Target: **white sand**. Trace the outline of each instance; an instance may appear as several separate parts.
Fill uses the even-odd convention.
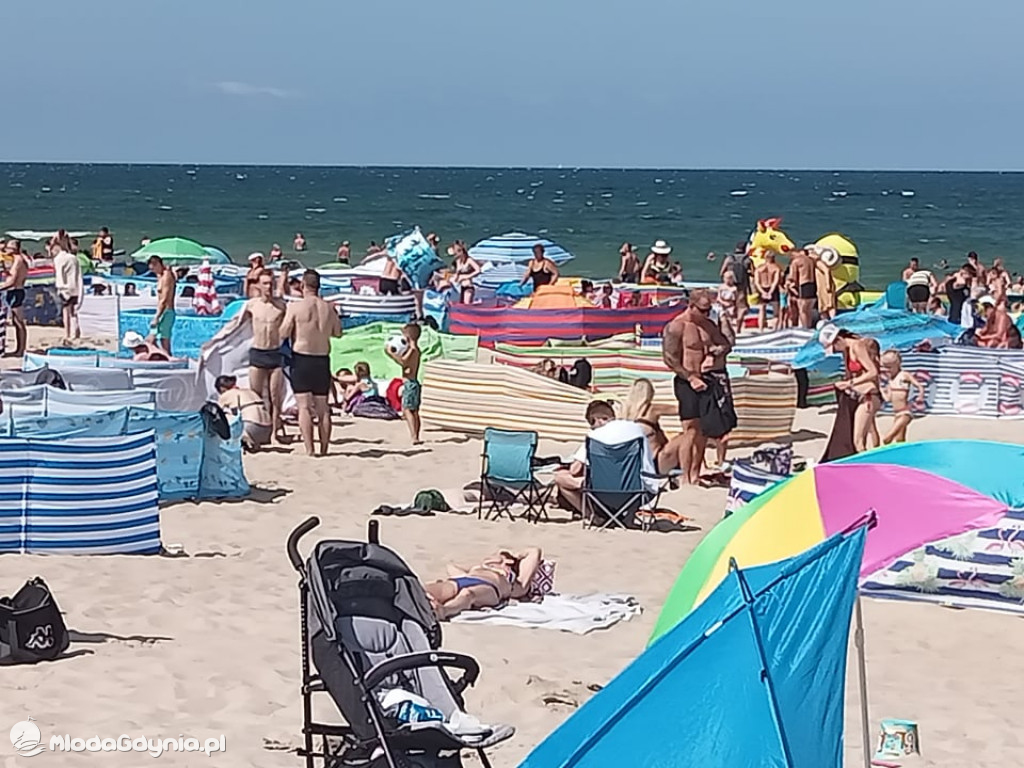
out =
[[[294,748],[300,744],[299,641],[296,578],[283,548],[290,529],[309,515],[320,515],[324,524],[307,539],[364,537],[369,512],[380,503],[406,505],[420,488],[441,488],[454,503],[453,490],[478,477],[480,441],[428,430],[426,447],[410,448],[403,423],[348,423],[336,427],[333,457],[312,460],[296,453],[266,453],[244,459],[254,498],[236,503],[175,504],[162,512],[164,544],[181,543],[189,558],[0,556],[0,591],[10,595],[30,576],[42,575],[52,588],[75,636],[68,658],[39,666],[3,669],[2,729],[31,714],[47,742],[50,734],[226,737],[227,753],[210,758],[167,753],[159,765],[300,766],[296,755],[267,748],[271,743]],[[499,547],[541,546],[558,564],[559,591],[630,592],[646,608],[643,618],[583,637],[541,630],[446,624],[446,647],[478,657],[484,672],[468,697],[469,709],[483,719],[516,725],[516,737],[490,753],[495,766],[514,766],[571,712],[570,706],[543,704],[544,694],[559,693],[583,702],[591,684],[604,684],[642,651],[664,598],[702,532],[665,534],[582,530],[579,525],[478,522],[475,515],[382,520],[382,542],[396,549],[424,579],[439,577],[448,559],[467,564]],[[873,738],[883,716],[919,721],[925,764],[952,768],[1019,765],[1024,755],[1024,737],[1016,733],[1014,712],[1023,702],[1024,655],[1019,654],[1024,624],[1010,615],[869,600],[865,602]],[[928,417],[912,425],[911,438],[970,437],[1013,441],[1020,432],[1019,423]],[[721,518],[726,491],[686,489],[667,495],[665,505],[696,519],[705,531]],[[138,765],[149,759],[131,754],[40,754],[31,765]],[[798,454],[817,457],[831,417],[804,411],[797,416],[799,433]],[[847,702],[847,765],[862,764],[855,665],[851,657]],[[0,766],[23,765],[0,736]],[[687,727],[668,712],[651,727]],[[542,445],[543,454],[568,454],[575,446]]]

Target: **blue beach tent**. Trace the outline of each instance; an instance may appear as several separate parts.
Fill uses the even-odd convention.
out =
[[[620,768],[735,768],[739,766],[767,766],[793,768],[839,768],[842,764],[843,706],[848,638],[866,529],[862,527],[847,535],[837,535],[796,557],[776,563],[731,572],[703,603],[647,650],[530,753],[520,768]]]

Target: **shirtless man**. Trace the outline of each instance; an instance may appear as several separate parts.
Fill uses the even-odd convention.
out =
[[[385,261],[384,268],[379,281],[378,292],[382,295],[398,295],[400,292],[399,287],[402,273],[396,261],[385,250],[382,254]]]
[[[684,481],[695,485],[699,483],[706,440],[700,425],[700,417],[706,398],[710,396],[707,384],[701,376],[703,365],[710,352],[710,335],[703,328],[711,311],[712,303],[709,293],[704,289],[696,289],[690,292],[689,306],[666,325],[663,332],[663,359],[666,365],[675,375],[674,388],[679,407],[679,414],[683,429],[679,464]]]
[[[790,263],[790,276],[796,288],[796,302],[798,327],[809,329],[814,327],[814,313],[817,303],[817,284],[815,272],[815,264],[805,249],[797,249],[792,252]]]
[[[280,338],[291,338],[292,354],[291,381],[299,409],[299,425],[307,455],[314,456],[313,423],[319,421],[320,456],[327,455],[332,426],[327,398],[333,387],[329,359],[331,338],[340,337],[342,333],[340,317],[334,307],[319,296],[320,276],[315,270],[307,270],[302,276],[302,299],[288,303],[280,331]]]
[[[262,253],[255,252],[249,255],[248,259],[249,263],[249,269],[244,278],[244,294],[246,298],[251,298],[258,297],[260,293],[258,285],[261,276],[265,271],[265,267]]]
[[[771,305],[773,312],[773,319],[772,330],[778,329],[780,320],[780,288],[782,276],[782,272],[776,260],[774,252],[769,251],[764,262],[756,268],[754,275],[754,285],[759,297],[759,329],[764,331],[767,327],[767,307]]]
[[[282,337],[281,332],[286,310],[285,301],[274,296],[274,282],[272,273],[264,269],[258,280],[256,296],[246,301],[242,309],[230,325],[235,328],[247,319],[252,323],[253,338],[249,353],[249,387],[268,404],[274,438],[279,439],[282,427],[281,421],[284,387],[283,360],[281,350]]]
[[[148,261],[148,269],[157,276],[158,302],[154,319],[151,324],[156,342],[170,355],[171,351],[171,340],[175,318],[175,304],[176,282],[173,271],[166,268],[161,257],[154,255]]]
[[[975,335],[978,346],[991,348],[1008,349],[1010,328],[1013,322],[1006,310],[1006,300],[998,301],[990,295],[986,295],[978,300],[979,309],[984,312],[985,324],[983,328],[977,331]]]
[[[12,260],[8,277],[0,286],[0,290],[5,291],[5,296],[11,319],[15,329],[16,343],[16,349],[13,356],[20,357],[24,354],[27,340],[27,327],[24,315],[25,287],[28,271],[28,256],[22,252],[20,241],[13,239],[7,243],[6,251]]]
[[[337,253],[337,259],[338,263],[347,266],[350,264],[350,245],[349,241],[343,241],[339,247]]]

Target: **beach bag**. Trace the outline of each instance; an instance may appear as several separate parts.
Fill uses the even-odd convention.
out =
[[[590,363],[584,359],[577,359],[570,370],[563,368],[559,370],[558,374],[560,382],[585,390],[589,388],[592,378],[592,368]]]
[[[718,376],[707,374],[702,377],[707,385],[709,396],[700,398],[701,406],[699,416],[701,430],[705,436],[713,439],[722,437],[730,433],[737,426],[737,417],[727,385],[723,385]]]
[[[555,561],[545,560],[541,560],[527,588],[526,600],[532,602],[541,602],[544,596],[554,593],[554,584],[556,564]]]
[[[416,508],[428,511],[447,512],[451,511],[451,508],[440,491],[435,489],[429,489],[418,492],[415,497],[412,506]]]
[[[381,397],[369,397],[363,396],[351,404],[351,414],[356,417],[383,420],[395,420],[401,418],[399,413],[394,410],[387,400]]]
[[[216,403],[208,402],[201,407],[200,412],[203,419],[205,428],[209,434],[213,435],[225,440],[229,439],[231,435],[230,425],[222,408]]]
[[[42,578],[37,577],[27,582],[13,597],[0,597],[0,664],[34,663],[54,659],[66,650],[70,642],[69,634],[59,609],[48,587]]]
[[[751,462],[754,466],[772,474],[786,476],[791,475],[793,458],[793,448],[790,444],[786,446],[771,446],[754,451],[751,457]]]

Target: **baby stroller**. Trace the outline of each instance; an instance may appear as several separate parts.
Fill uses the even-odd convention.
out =
[[[298,549],[299,540],[321,522],[312,516],[292,531],[287,542],[288,557],[300,576],[302,651],[303,748],[298,751],[310,768],[318,757],[325,768],[357,767],[376,768],[461,768],[460,750],[475,749],[484,767],[491,768],[483,750],[509,738],[515,730],[507,726],[482,726],[463,714],[462,692],[479,678],[479,664],[471,657],[439,650],[442,632],[421,583],[402,559],[391,550],[379,544],[378,521],[370,521],[368,542],[329,540],[318,542],[304,564]],[[332,725],[312,721],[313,694],[326,691],[334,701],[346,724]],[[399,697],[411,694],[430,704],[427,715],[423,708],[384,706],[382,699],[397,692]],[[429,709],[439,710],[446,720],[429,720]],[[457,681],[448,676],[447,669],[462,670]],[[314,737],[320,737],[320,749],[314,750]]]

